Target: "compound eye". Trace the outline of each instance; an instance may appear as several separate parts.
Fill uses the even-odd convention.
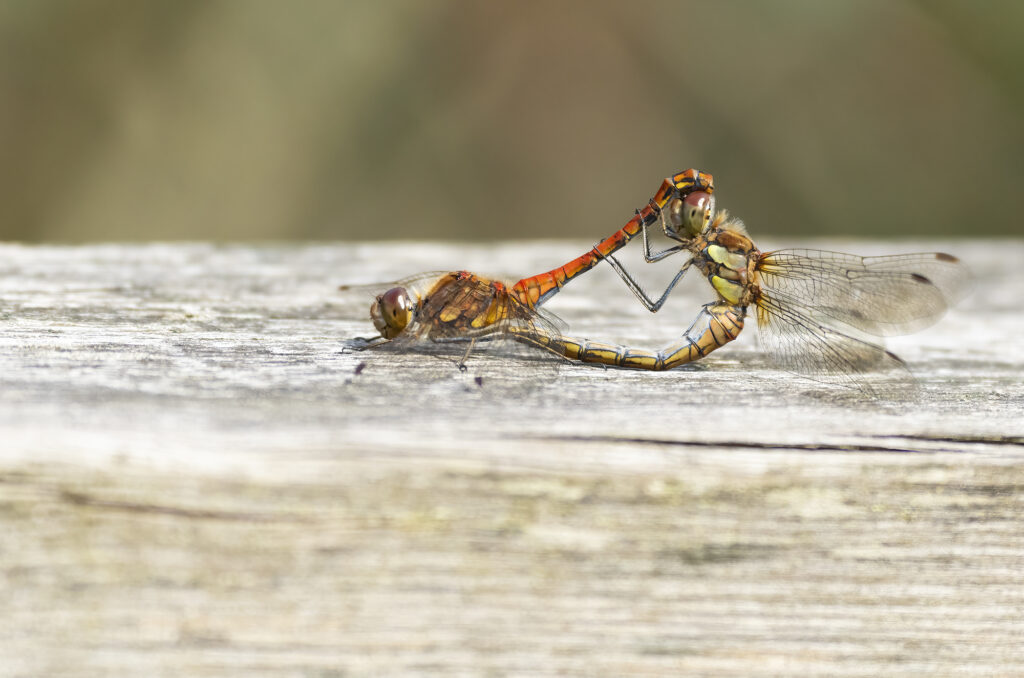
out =
[[[395,287],[378,296],[371,308],[371,317],[375,326],[384,338],[391,339],[403,331],[411,321],[413,305],[406,289],[401,287]]]
[[[701,191],[696,191],[686,196],[683,200],[678,201],[682,204],[678,207],[678,215],[673,215],[679,222],[679,228],[686,235],[692,237],[704,232],[711,220],[714,208],[714,198],[711,194]]]
[[[677,234],[683,231],[685,220],[684,214],[685,206],[683,199],[676,198],[671,201],[666,209],[668,223],[672,232]]]

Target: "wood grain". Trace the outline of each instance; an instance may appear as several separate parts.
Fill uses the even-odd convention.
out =
[[[977,274],[975,293],[933,328],[889,343],[918,376],[917,398],[880,401],[774,370],[758,350],[753,328],[699,365],[656,374],[477,355],[463,374],[443,357],[343,350],[343,339],[371,334],[365,294],[338,295],[338,283],[394,279],[419,271],[463,268],[515,278],[549,268],[581,252],[587,243],[538,243],[467,247],[417,243],[244,247],[197,245],[0,247],[0,676],[143,676],[1013,676],[1024,675],[1024,353],[1022,310],[1024,243],[901,243],[847,242],[824,245],[861,254],[942,249],[962,256]],[[579,335],[657,348],[679,334],[710,295],[696,278],[656,316],[649,316],[610,272],[599,269],[568,288],[551,304]],[[670,278],[670,265],[646,275]]]

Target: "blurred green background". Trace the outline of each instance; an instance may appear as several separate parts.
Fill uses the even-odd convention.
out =
[[[598,239],[625,222],[670,173],[694,166],[714,172],[720,204],[742,217],[754,234],[935,237],[1019,235],[1024,195],[1024,1],[930,0],[643,2],[408,0],[376,1],[0,0],[0,132],[3,154],[0,188],[0,238],[32,241],[346,239],[499,239],[549,237]]]

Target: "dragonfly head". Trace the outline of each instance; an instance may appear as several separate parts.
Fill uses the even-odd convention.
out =
[[[400,334],[409,324],[412,320],[414,315],[414,304],[407,290],[403,287],[395,287],[378,296],[371,306],[370,314],[374,325],[384,339],[391,339]]]
[[[667,218],[666,233],[671,236],[675,236],[681,239],[688,239],[696,237],[705,231],[711,222],[714,214],[715,197],[711,194],[701,191],[695,191],[682,198],[674,198],[667,207]]]

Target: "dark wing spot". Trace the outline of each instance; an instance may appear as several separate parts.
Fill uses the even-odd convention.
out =
[[[478,387],[482,387],[483,382],[483,378],[482,376],[478,376],[473,379]]]
[[[936,259],[940,261],[944,261],[954,263],[959,263],[960,260],[956,257],[952,255],[945,253],[940,252],[935,254]]]
[[[920,274],[912,273],[912,278],[917,282],[924,284],[931,285],[932,283],[928,278]]]
[[[354,370],[354,374],[357,375],[361,374],[365,368],[367,364],[365,362],[361,362],[356,366]]]

